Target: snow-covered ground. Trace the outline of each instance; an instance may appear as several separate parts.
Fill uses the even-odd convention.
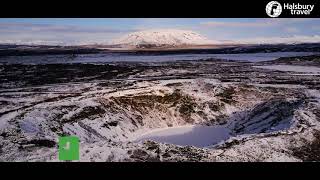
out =
[[[1,89],[0,94],[0,161],[58,161],[57,144],[59,136],[74,135],[80,138],[80,161],[300,161],[305,160],[305,156],[299,157],[299,153],[306,151],[298,149],[302,147],[314,148],[309,146],[316,138],[316,132],[320,130],[319,106],[319,76],[296,76],[286,72],[279,72],[267,71],[260,68],[252,68],[252,63],[212,61],[196,61],[189,63],[181,62],[157,64],[134,64],[134,69],[125,71],[127,76],[117,74],[106,77],[111,79],[93,80],[74,83],[39,84],[26,86],[16,85],[17,88]],[[63,78],[73,79],[72,73],[84,67],[73,65],[67,77],[64,72],[59,76],[53,76],[52,80]],[[8,74],[1,73],[5,77],[27,67],[15,66]],[[35,72],[34,78],[31,73],[25,81],[32,79],[39,79],[39,73]],[[33,66],[27,66],[29,71],[35,70]],[[106,66],[96,67],[97,71]],[[121,71],[122,67],[112,69]],[[99,73],[106,73],[108,69]]]
[[[306,88],[306,86],[300,85],[284,84],[261,84],[251,83],[248,85],[252,85],[256,87],[266,87],[281,88],[302,88],[302,89]]]

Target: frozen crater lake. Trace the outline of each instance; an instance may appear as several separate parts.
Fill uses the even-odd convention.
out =
[[[286,71],[293,72],[303,73],[320,74],[320,68],[318,67],[311,66],[307,66],[289,65],[270,65],[268,66],[254,66],[252,67],[266,69],[271,70],[282,71]]]
[[[223,126],[211,126],[194,125],[190,126],[182,126],[178,127],[164,128],[156,129],[144,134],[137,138],[134,142],[143,142],[147,140],[151,140],[162,143],[166,143],[184,146],[188,145],[198,147],[205,147],[213,145],[219,143],[228,139],[231,137],[230,131],[231,130]]]

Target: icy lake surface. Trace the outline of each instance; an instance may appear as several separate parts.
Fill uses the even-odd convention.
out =
[[[252,66],[256,68],[261,68],[265,69],[281,71],[297,72],[304,73],[309,73],[320,74],[320,69],[319,67],[307,66],[290,65],[271,65],[267,66]]]
[[[113,53],[105,54],[91,54],[77,55],[76,57],[72,57],[69,55],[54,55],[32,56],[20,56],[0,57],[0,63],[19,64],[44,64],[67,63],[99,63],[122,62],[161,62],[183,60],[195,60],[213,58],[232,60],[246,61],[257,62],[263,61],[272,60],[282,57],[305,56],[309,55],[318,54],[313,52],[274,52],[272,53],[252,53],[230,54],[187,54],[165,55],[129,55]]]
[[[133,142],[143,142],[146,140],[152,140],[157,142],[173,144],[184,146],[191,145],[197,147],[205,147],[216,144],[225,140],[231,137],[229,129],[223,126],[206,126],[196,125],[192,126],[187,126],[157,129],[142,135]]]

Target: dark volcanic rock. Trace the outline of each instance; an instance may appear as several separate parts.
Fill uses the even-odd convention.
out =
[[[294,147],[291,149],[293,153],[293,157],[294,156],[304,161],[320,161],[320,131],[315,131],[314,136],[315,139],[311,142],[306,141],[306,142],[303,146],[299,147]]]
[[[54,147],[56,146],[56,142],[52,140],[44,139],[35,139],[33,140],[22,142],[21,141],[20,145],[34,145],[38,147]]]

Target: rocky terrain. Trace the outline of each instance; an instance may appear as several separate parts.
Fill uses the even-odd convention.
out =
[[[209,59],[194,61],[154,62],[147,63],[131,62],[96,64],[88,64],[4,65],[0,65],[0,161],[58,161],[58,136],[75,135],[80,138],[80,161],[247,161],[319,161],[320,115],[320,85],[319,56],[315,56],[281,58],[274,61],[262,62],[229,61],[216,59]],[[222,127],[227,130],[227,138],[203,147],[189,145],[185,146],[149,140],[138,141],[144,134],[158,129],[189,127]],[[287,65],[284,71],[265,67]],[[296,66],[305,66],[305,72],[296,71]],[[311,66],[314,70],[308,73]],[[212,137],[202,137],[207,139]]]

